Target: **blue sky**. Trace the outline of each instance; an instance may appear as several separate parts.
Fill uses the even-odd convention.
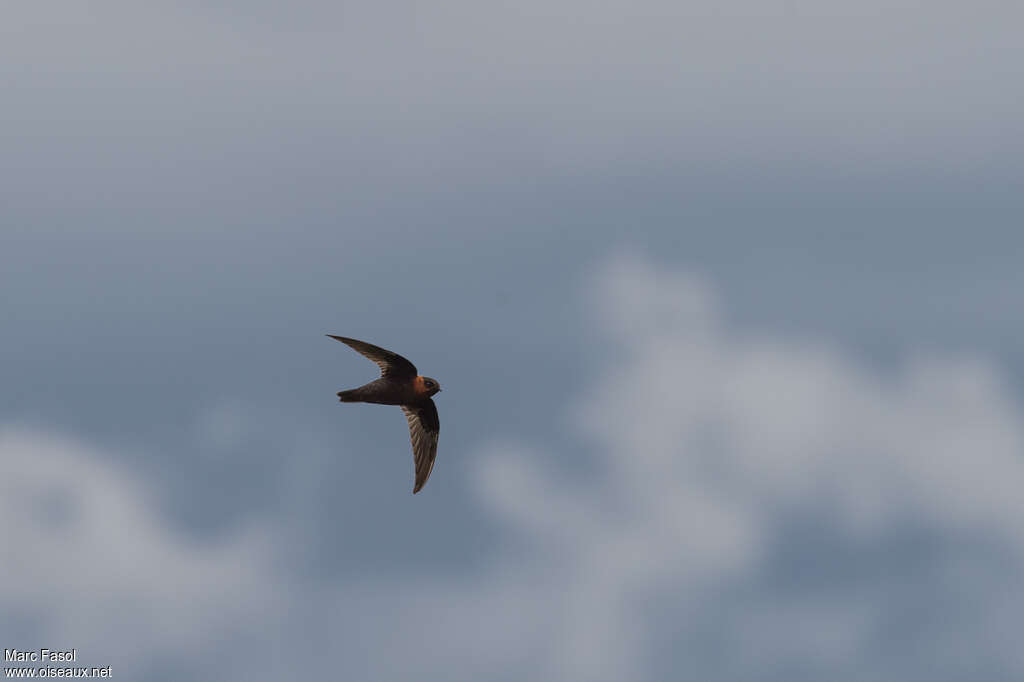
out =
[[[1024,104],[1018,84],[1020,10],[1003,3],[617,3],[531,2],[490,6],[456,0],[433,4],[107,3],[19,6],[0,27],[3,217],[0,226],[1,484],[9,552],[1,564],[0,635],[5,647],[78,647],[83,665],[113,665],[117,676],[150,681],[200,677],[198,663],[217,665],[217,678],[661,680],[1018,680],[1024,511],[1016,483],[1024,473],[1021,187]],[[413,498],[408,434],[398,409],[337,404],[334,392],[372,379],[376,367],[323,334],[352,335],[399,351],[440,382],[441,447],[431,483]]]

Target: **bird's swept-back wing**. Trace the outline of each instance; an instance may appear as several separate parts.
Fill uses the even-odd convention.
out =
[[[439,419],[436,407],[433,401],[429,398],[420,402],[401,406],[409,425],[411,442],[414,456],[415,476],[414,494],[420,491],[430,476],[435,461],[438,443],[439,431]]]
[[[361,354],[374,362],[380,367],[383,377],[400,380],[414,378],[418,373],[416,367],[404,357],[369,343],[350,338],[327,334],[329,337],[346,344]]]

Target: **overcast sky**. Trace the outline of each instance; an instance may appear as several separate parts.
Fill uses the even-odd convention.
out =
[[[20,3],[0,21],[0,466],[0,505],[8,546],[0,565],[0,647],[79,649],[79,665],[111,666],[119,679],[567,680],[1012,680],[1024,675],[1018,635],[1024,628],[1024,350],[1024,231],[1024,117],[1022,7],[1006,2],[451,2],[429,3]],[[324,333],[357,337],[400,352],[442,383],[440,452],[430,483],[414,498],[408,431],[398,408],[337,404],[335,392],[373,379],[377,368]]]

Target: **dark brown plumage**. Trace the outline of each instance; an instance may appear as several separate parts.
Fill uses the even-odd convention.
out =
[[[346,337],[327,335],[349,346],[377,364],[381,370],[381,377],[358,388],[337,392],[341,402],[362,402],[401,406],[409,425],[415,468],[414,494],[420,491],[431,474],[436,456],[440,424],[436,407],[431,397],[442,390],[436,380],[418,375],[416,367],[402,356],[369,343]]]

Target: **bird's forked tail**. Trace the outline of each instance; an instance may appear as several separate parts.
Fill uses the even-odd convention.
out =
[[[347,390],[339,391],[337,394],[339,398],[340,402],[358,402],[361,400],[358,396],[358,389],[351,390]]]

